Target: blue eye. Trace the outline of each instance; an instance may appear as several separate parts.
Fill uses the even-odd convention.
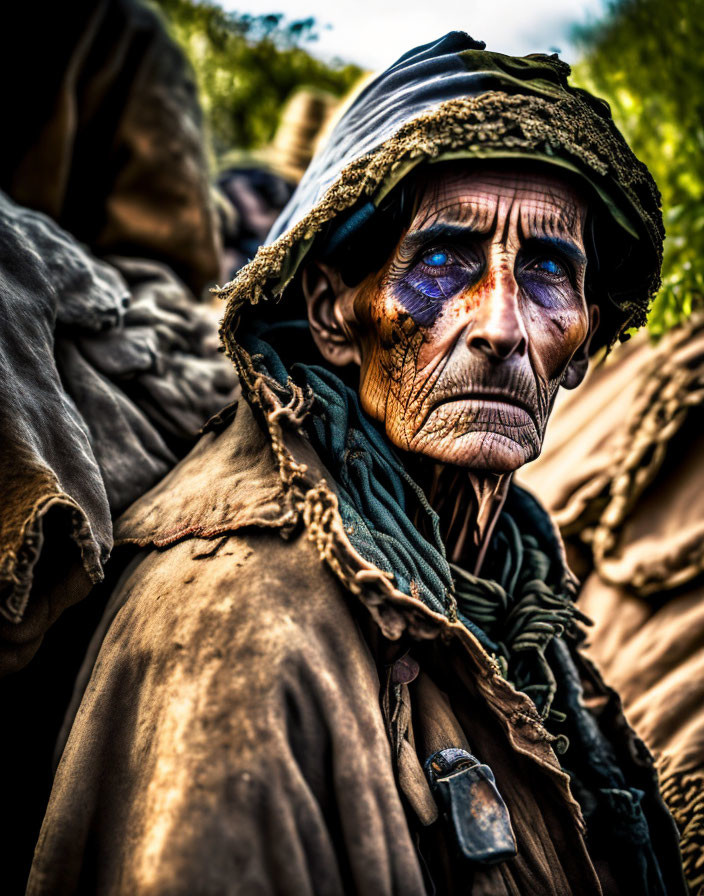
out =
[[[563,266],[558,262],[550,258],[543,258],[535,263],[535,268],[553,276],[561,276],[565,274]]]
[[[441,267],[447,264],[449,257],[447,252],[441,251],[436,251],[424,257],[423,262],[430,267]]]
[[[477,281],[481,275],[483,267],[482,259],[469,250],[456,253],[450,250],[436,249],[421,257],[419,263],[413,265],[398,282],[399,300],[419,326],[431,326],[442,310],[446,302],[473,283]]]

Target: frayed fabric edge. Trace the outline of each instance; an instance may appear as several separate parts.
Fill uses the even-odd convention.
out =
[[[107,559],[96,540],[89,521],[81,507],[65,493],[58,492],[41,498],[32,509],[24,526],[19,550],[6,553],[0,569],[0,615],[14,624],[20,624],[24,617],[32,589],[34,569],[41,555],[44,542],[43,519],[53,507],[66,507],[71,513],[71,526],[68,534],[80,550],[83,568],[93,584],[100,582],[104,577],[103,567]]]

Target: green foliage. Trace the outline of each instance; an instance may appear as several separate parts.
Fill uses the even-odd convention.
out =
[[[198,0],[152,0],[164,15],[171,33],[184,50],[194,68],[214,152],[217,157],[234,148],[252,148],[266,145],[274,134],[281,106],[297,86],[312,86],[339,95],[345,94],[362,72],[354,65],[328,65],[312,56],[303,46],[316,38],[316,27],[313,18],[285,23],[281,15],[252,16],[226,12],[214,3]]]
[[[574,69],[574,82],[609,100],[614,117],[638,157],[649,167],[662,191],[666,233],[663,286],[650,315],[649,326],[654,335],[660,335],[704,303],[704,0],[622,0],[610,4],[606,18],[577,31],[576,36],[585,53],[583,62]]]

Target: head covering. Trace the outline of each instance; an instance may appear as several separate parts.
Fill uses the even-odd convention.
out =
[[[549,164],[580,178],[604,212],[599,226],[609,227],[608,250],[599,256],[602,316],[602,342],[611,343],[628,328],[644,324],[649,303],[659,287],[664,232],[658,190],[646,167],[635,157],[612,121],[607,103],[567,84],[570,68],[556,56],[534,55],[519,58],[486,51],[484,45],[462,32],[451,32],[438,40],[408,52],[358,94],[331,131],[258,254],[220,294],[229,300],[222,331],[226,349],[236,356],[235,330],[247,304],[282,296],[317,239],[334,231],[338,240],[370,220],[385,197],[417,165],[448,160],[530,160]]]

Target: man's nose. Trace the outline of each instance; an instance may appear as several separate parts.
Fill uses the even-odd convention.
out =
[[[527,349],[528,339],[519,304],[519,290],[512,271],[507,270],[494,274],[490,271],[485,289],[481,291],[478,304],[467,334],[467,343],[470,348],[480,352],[493,361],[503,361],[515,355],[523,355]]]

